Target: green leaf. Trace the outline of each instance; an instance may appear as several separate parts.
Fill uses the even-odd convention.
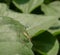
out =
[[[58,17],[56,16],[49,16],[37,15],[26,14],[22,14],[11,11],[6,12],[3,16],[7,16],[12,18],[18,21],[23,24],[26,28],[27,31],[31,37],[35,35],[35,34],[41,30],[46,30],[50,27],[55,23],[56,23],[56,21]]]
[[[35,34],[41,30],[41,32],[44,32],[42,30],[47,30],[57,22],[58,20],[57,21],[58,17],[56,16],[49,16],[39,15],[27,14],[23,14],[12,11],[8,9],[9,10],[5,11],[2,15],[1,13],[0,16],[5,16],[10,17],[18,21],[23,24],[26,28],[27,31],[31,37],[35,35]],[[6,10],[6,9],[5,8],[5,10]]]
[[[9,10],[5,9],[5,12],[3,9],[4,13],[2,14],[0,14],[0,16],[5,16],[10,17],[18,21],[23,24],[26,28],[27,31],[31,37],[35,35],[35,34],[41,30],[41,32],[44,32],[42,30],[47,30],[48,29],[58,21],[57,18],[59,17],[55,16],[49,16],[39,15],[27,14],[23,14],[12,11],[8,9]],[[6,12],[6,10],[7,10],[7,11]]]
[[[53,38],[53,37],[50,33],[46,34],[48,36],[45,36],[40,32],[43,32],[45,35],[44,30],[47,30],[51,27],[57,22],[57,18],[59,17],[55,16],[48,16],[38,15],[26,14],[22,14],[11,11],[7,8],[6,10],[6,6],[4,10],[4,8],[5,7],[1,6],[3,3],[0,5],[1,8],[3,7],[3,9],[0,10],[1,13],[0,12],[0,16],[8,16],[6,17],[0,17],[0,32],[1,30],[0,35],[0,53],[1,51],[0,55],[6,55],[4,54],[9,55],[20,55],[18,54],[23,55],[34,55],[31,49],[32,48],[32,44],[30,40],[29,41],[29,37],[28,39],[25,34],[27,34],[26,31],[27,29],[28,33],[31,37],[34,36],[40,35],[39,34],[41,35],[42,34],[42,36],[39,37],[42,37],[38,39],[41,39],[41,40],[38,41],[41,41],[41,42],[43,46],[41,47],[45,46],[43,47],[47,47],[45,48],[50,47],[46,50],[45,51],[42,47],[41,49],[42,51],[37,50],[39,53],[44,54],[52,55],[51,53],[55,51],[54,50],[56,50],[56,52],[52,54],[55,55],[53,54],[57,54],[58,48],[59,43],[58,45],[57,43],[58,43],[57,41],[56,46],[54,48],[54,44],[56,40],[55,39],[57,38]],[[44,46],[43,42],[44,43],[49,44],[49,45]],[[55,49],[51,51],[50,53],[51,48],[52,49]],[[47,41],[42,41],[42,40],[45,40]],[[36,40],[37,38],[38,40],[37,36],[36,38]],[[26,30],[25,29],[26,26]],[[43,31],[41,31],[42,29]],[[47,39],[45,38],[47,37]],[[38,49],[40,49],[39,47]],[[1,11],[2,10],[2,13]],[[9,18],[10,17],[12,18]]]
[[[8,6],[4,3],[0,3],[0,14],[2,15],[8,10]]]
[[[42,7],[42,11],[46,14],[44,15],[49,15],[47,16],[51,15],[60,17],[60,1],[57,1],[53,2],[47,5],[44,4],[40,7]],[[60,34],[60,20],[58,18],[57,21],[54,25],[53,23],[53,26],[50,27],[48,31],[55,35]]]
[[[25,27],[17,21],[12,19],[13,18],[5,17],[0,17],[0,55],[34,55],[31,49],[32,47],[32,43],[31,42],[24,33],[25,32],[26,33]]]
[[[33,43],[33,50],[36,51],[44,55],[47,55],[47,54],[49,55],[51,51],[53,52],[53,51],[55,47],[54,47],[54,45],[56,41],[56,38],[51,34],[49,32],[46,31],[38,35],[37,35],[32,38],[32,43]],[[58,46],[56,46],[56,50],[55,50],[57,52],[58,49]],[[56,43],[57,44],[57,43]],[[52,50],[51,50],[52,49]],[[51,53],[52,54],[52,53]],[[54,54],[54,53],[53,54]]]
[[[48,55],[57,55],[58,54],[59,46],[58,40],[56,40],[56,41],[53,48],[46,54]]]
[[[57,1],[53,2],[47,5],[43,4],[42,4],[41,8],[42,10],[45,14],[46,15],[56,15],[60,17],[60,1]]]
[[[8,16],[8,17],[14,18],[16,20],[18,21],[21,23],[26,27],[27,31],[29,33],[30,36],[34,36],[36,33],[39,32],[40,30],[48,30],[50,27],[57,24],[56,23],[58,22],[58,20],[56,16],[43,16],[43,15],[33,15],[33,14],[21,14],[21,13],[19,13],[12,11],[11,10],[7,9],[7,12],[6,9],[4,10],[5,11],[4,13],[2,12],[2,14],[0,14],[0,16]],[[40,31],[43,32],[43,31]],[[34,20],[32,21],[32,20]],[[2,4],[3,5],[3,4]],[[1,8],[2,8],[2,7]],[[3,10],[2,11],[3,11]],[[49,31],[50,31],[50,30]]]
[[[54,26],[52,26],[47,30],[50,32],[54,35],[56,35],[60,34],[60,21],[59,18],[55,24],[52,25]]]
[[[48,30],[52,25],[56,23],[57,19],[57,17],[55,16],[40,16],[40,20],[39,18],[36,18],[36,22],[34,19],[35,24],[36,23],[34,27],[32,24],[32,27],[27,29],[28,33],[32,36],[36,35],[37,33],[37,32],[41,31],[39,32],[44,32],[44,30]]]
[[[42,4],[44,0],[13,0],[13,4],[18,8],[20,9],[25,13],[29,13],[37,7]]]
[[[54,24],[56,23],[57,19],[57,17],[55,16],[42,16],[34,15],[24,14],[20,14],[12,12],[7,12],[9,13],[5,14],[5,16],[11,17],[20,22],[25,26],[27,30],[30,35],[30,36],[34,36],[38,31],[42,30],[46,30]],[[32,21],[31,22],[31,20],[32,20]],[[34,21],[34,22],[33,23],[33,21]],[[48,23],[49,23],[49,24],[48,25]]]

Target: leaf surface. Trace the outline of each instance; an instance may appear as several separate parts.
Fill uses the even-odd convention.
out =
[[[57,21],[58,17],[56,16],[49,16],[39,15],[27,14],[23,14],[12,11],[8,9],[8,10],[7,12],[5,8],[5,12],[2,14],[0,14],[0,16],[5,16],[10,17],[18,21],[25,26],[28,33],[31,37],[35,35],[35,34],[41,30],[48,30],[49,28],[55,24],[58,20]],[[42,32],[43,32],[44,31],[42,31]]]
[[[44,0],[13,0],[13,3],[14,5],[25,13],[29,13],[37,7],[42,4]]]
[[[4,54],[9,55],[34,55],[31,49],[32,48],[32,44],[30,40],[28,39],[24,33],[25,32],[26,34],[25,27],[17,21],[12,19],[13,18],[5,17],[0,17],[0,55],[6,55]]]
[[[50,27],[48,31],[49,31],[53,34],[55,35],[60,34],[60,19],[59,21],[60,16],[60,1],[56,1],[54,2],[53,2],[47,5],[44,4],[41,6],[42,10],[45,14],[45,15],[50,16],[48,15],[58,16],[59,18],[58,18],[56,23],[54,24],[52,24],[54,25]]]
[[[52,34],[46,31],[40,34],[33,37],[32,39],[32,43],[33,43],[33,50],[38,52],[38,53],[41,53],[42,55],[50,55],[51,53],[52,55],[57,54],[59,48],[59,45],[58,42],[56,41],[56,38]],[[54,51],[54,50],[56,50]],[[55,52],[56,51],[56,52]],[[53,52],[53,53],[52,53]]]
[[[45,14],[46,15],[55,15],[60,17],[60,1],[57,1],[53,2],[47,5],[43,4],[42,4],[41,8],[42,10]]]
[[[48,55],[57,55],[58,54],[59,46],[58,40],[56,40],[54,45],[52,49],[46,54]]]

